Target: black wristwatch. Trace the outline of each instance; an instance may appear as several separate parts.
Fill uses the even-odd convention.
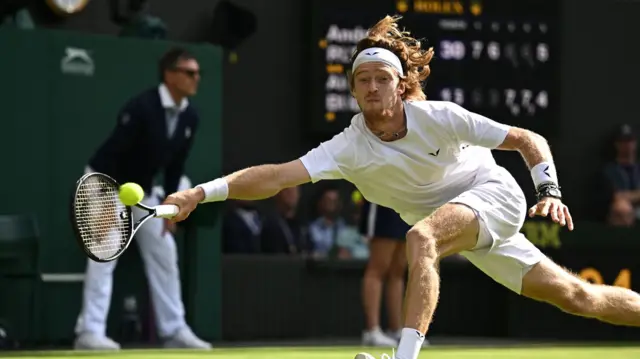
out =
[[[543,183],[538,186],[536,195],[538,202],[543,198],[548,197],[562,199],[562,196],[559,185],[549,182],[547,183]]]

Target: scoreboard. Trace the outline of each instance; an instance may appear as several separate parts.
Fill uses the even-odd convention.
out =
[[[307,62],[309,66],[304,91],[309,102],[305,127],[314,134],[326,137],[337,133],[348,126],[354,114],[360,112],[356,102],[351,96],[346,74],[349,70],[349,60],[358,41],[365,36],[368,28],[387,15],[401,15],[400,26],[422,41],[423,47],[434,47],[435,55],[430,65],[432,74],[427,78],[424,88],[428,99],[453,101],[468,109],[503,123],[528,128],[550,138],[554,135],[559,114],[560,56],[559,46],[561,34],[559,27],[561,2],[556,0],[307,0],[307,44],[311,44]]]

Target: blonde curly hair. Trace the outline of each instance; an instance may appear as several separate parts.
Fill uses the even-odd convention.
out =
[[[356,46],[356,50],[351,58],[351,65],[359,53],[367,48],[378,47],[386,49],[394,53],[400,59],[405,76],[399,79],[405,83],[406,89],[402,97],[403,100],[415,101],[426,100],[426,96],[423,91],[421,83],[426,80],[430,73],[430,68],[429,64],[434,55],[434,51],[432,47],[425,50],[421,48],[421,42],[415,38],[411,37],[409,32],[399,29],[397,22],[402,18],[399,16],[387,16],[381,20],[368,30],[367,36],[358,42]],[[351,75],[350,82],[353,89],[353,77]]]

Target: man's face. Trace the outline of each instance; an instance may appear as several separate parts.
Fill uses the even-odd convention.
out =
[[[292,187],[284,189],[278,194],[277,199],[280,202],[288,209],[295,209],[298,203],[300,195],[299,187],[295,186],[297,187]]]
[[[340,206],[340,198],[338,190],[330,190],[325,192],[320,200],[319,207],[319,212],[324,216],[330,217],[334,217],[338,213]]]
[[[365,115],[378,115],[383,114],[394,107],[398,101],[401,101],[401,97],[405,90],[405,85],[398,80],[400,80],[395,70],[383,63],[373,62],[363,64],[358,67],[353,75],[353,83],[352,94],[356,99],[360,108]]]
[[[631,138],[624,138],[626,139],[621,139],[617,141],[616,141],[615,145],[617,153],[620,155],[627,157],[635,153],[636,151],[637,144],[635,139]]]
[[[200,80],[200,68],[198,62],[194,59],[189,59],[187,60],[179,60],[174,68],[165,73],[165,83],[171,88],[184,96],[192,96],[196,94]]]

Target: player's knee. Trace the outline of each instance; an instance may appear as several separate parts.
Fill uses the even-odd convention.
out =
[[[416,258],[421,258],[435,262],[438,258],[436,240],[431,230],[425,226],[415,226],[409,230],[406,236],[407,245],[410,253],[408,259],[410,266]]]

